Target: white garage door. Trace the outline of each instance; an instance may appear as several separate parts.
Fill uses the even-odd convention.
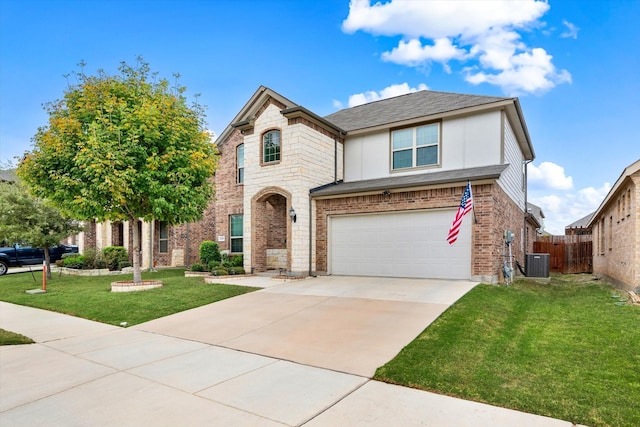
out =
[[[455,215],[456,209],[412,211],[376,214],[334,216],[329,218],[329,274],[342,275],[461,279],[469,279],[471,272],[471,229],[472,213],[465,216],[458,239],[452,246],[446,240],[447,234]]]

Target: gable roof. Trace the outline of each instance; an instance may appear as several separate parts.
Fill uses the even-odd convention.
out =
[[[265,86],[261,85],[254,93],[232,120],[216,140],[216,143],[224,143],[234,129],[234,124],[250,121],[261,107],[263,103],[261,101],[265,100],[267,97],[271,97],[277,100],[288,108],[296,107],[299,105],[269,88]]]
[[[612,200],[618,191],[625,181],[633,175],[640,171],[640,158],[633,163],[626,167],[596,211],[594,212],[592,217],[587,225],[589,227],[593,225],[594,220],[596,220],[600,214],[605,208]]]
[[[457,110],[505,101],[511,101],[511,98],[459,94],[422,90],[415,92],[381,100],[341,110],[324,117],[347,131],[351,131],[380,126]]]
[[[596,211],[594,211],[574,222],[565,227],[565,229],[580,228],[587,228],[588,225],[595,212]]]
[[[252,126],[253,119],[267,97],[272,97],[285,106],[282,113],[293,116],[302,114],[316,123],[329,128],[341,136],[404,125],[420,120],[434,120],[447,116],[466,114],[476,111],[494,109],[504,109],[526,160],[533,160],[535,155],[518,98],[499,97],[451,93],[424,90],[381,100],[341,110],[324,117],[319,116],[288,99],[269,88],[261,85],[216,140],[216,144],[223,144],[235,127]]]
[[[467,114],[476,111],[495,109],[504,109],[515,133],[526,160],[533,160],[535,155],[531,141],[518,98],[497,97],[422,90],[341,110],[324,117],[328,121],[333,123],[351,135],[359,133],[391,128],[426,120],[435,120],[443,117]]]

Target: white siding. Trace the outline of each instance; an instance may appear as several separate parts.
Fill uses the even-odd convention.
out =
[[[510,165],[502,174],[500,178],[497,182],[509,197],[515,201],[520,208],[524,210],[525,206],[524,183],[524,167],[523,169],[524,156],[519,146],[509,121],[505,114],[504,119],[504,158],[503,163]]]
[[[345,143],[345,175],[344,180],[347,182],[379,178],[389,176],[390,148],[389,131],[385,131],[363,136],[349,137]]]
[[[499,110],[460,118],[444,120],[441,125],[441,165],[436,167],[428,167],[399,172],[391,172],[390,158],[390,134],[388,130],[361,136],[349,137],[345,143],[345,181],[347,182],[413,174],[444,171],[500,164],[501,160],[501,114]]]

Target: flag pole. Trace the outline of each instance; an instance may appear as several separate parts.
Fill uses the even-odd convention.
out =
[[[472,208],[474,221],[474,224],[477,224],[478,222],[476,215],[475,208],[475,200],[473,200]],[[472,195],[471,184],[470,185],[470,180],[468,180],[468,183],[471,195]]]

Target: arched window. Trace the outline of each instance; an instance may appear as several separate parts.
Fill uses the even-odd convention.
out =
[[[280,161],[281,135],[280,130],[272,130],[267,132],[263,136],[263,163],[271,163]]]

